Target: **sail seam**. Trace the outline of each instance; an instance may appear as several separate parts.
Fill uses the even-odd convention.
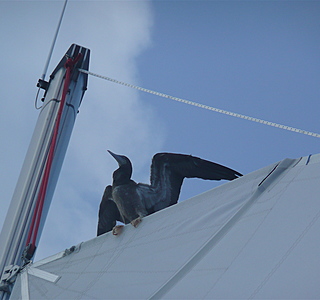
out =
[[[161,299],[166,294],[179,282],[186,276],[189,272],[211,249],[217,245],[220,241],[233,227],[240,219],[251,207],[261,196],[267,189],[271,185],[277,182],[280,176],[284,174],[284,172],[289,169],[296,160],[285,159],[271,172],[273,173],[267,175],[267,179],[262,181],[264,183],[259,185],[253,194],[231,218],[222,226],[220,230],[208,239],[196,253],[174,274],[148,299]]]

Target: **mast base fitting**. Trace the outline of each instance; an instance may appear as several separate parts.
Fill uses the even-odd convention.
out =
[[[0,280],[0,292],[4,292],[10,294],[14,283],[16,279],[17,275],[21,268],[17,265],[7,265],[9,266],[5,266],[3,273]]]

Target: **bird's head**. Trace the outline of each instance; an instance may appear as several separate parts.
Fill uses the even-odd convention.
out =
[[[124,181],[130,180],[132,173],[132,166],[131,162],[128,157],[127,157],[123,155],[119,155],[114,153],[109,150],[108,151],[118,163],[119,167],[118,169],[114,171],[113,175],[113,179],[114,183],[123,184],[126,182]]]

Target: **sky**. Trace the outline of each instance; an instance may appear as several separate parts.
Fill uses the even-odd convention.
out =
[[[320,133],[319,117],[320,39],[320,1],[69,1],[65,13],[46,79],[73,42],[91,49],[90,71],[147,88],[214,107],[310,131]],[[90,76],[87,90],[80,109],[37,252],[36,260],[43,258],[95,237],[99,204],[105,186],[111,183],[113,172],[118,165],[106,150],[126,155],[131,159],[134,169],[133,180],[148,183],[151,158],[157,152],[170,152],[190,154],[225,165],[245,174],[286,158],[294,158],[319,153],[320,139],[220,114],[144,93]],[[64,1],[0,1],[0,41],[1,45],[0,134],[0,181],[1,195],[0,228],[3,223],[36,122],[39,111],[34,108],[37,81],[42,74]],[[189,178],[184,183],[180,197],[181,201],[213,188],[222,183]]]

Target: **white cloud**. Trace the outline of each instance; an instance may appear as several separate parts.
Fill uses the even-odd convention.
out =
[[[106,150],[108,149],[125,154],[142,162],[148,161],[152,154],[161,146],[162,138],[155,142],[151,139],[155,133],[159,136],[163,136],[160,125],[152,111],[140,102],[138,92],[97,79],[89,77],[89,87],[80,110],[64,166],[44,232],[39,248],[38,257],[47,256],[50,251],[54,253],[61,250],[62,241],[66,247],[94,237],[96,232],[97,218],[98,209],[104,187],[111,182],[112,171],[118,166]],[[137,82],[135,63],[136,56],[150,44],[150,22],[151,18],[147,2],[133,2],[127,7],[128,3],[116,2],[102,10],[100,4],[90,9],[90,14],[96,17],[85,21],[88,35],[86,39],[91,49],[92,56],[90,69],[95,72],[112,73],[119,78],[133,82]],[[55,217],[63,211],[63,219]]]
[[[80,242],[95,237],[98,207],[105,185],[110,184],[113,170],[117,167],[116,161],[105,151],[109,149],[127,155],[140,165],[149,164],[150,158],[162,146],[164,133],[160,122],[150,108],[141,103],[138,92],[133,90],[94,78],[89,77],[88,89],[80,109],[56,190],[38,249],[37,258],[44,257]],[[42,70],[53,33],[45,32],[49,27],[54,33],[62,3],[41,3],[37,7],[31,1],[26,4],[19,2],[24,8],[24,15],[15,16],[13,6],[1,4],[7,11],[7,18],[3,21],[8,28],[17,21],[20,25],[29,20],[21,30],[15,25],[5,38],[17,44],[22,40],[29,41],[23,47],[5,48],[5,54],[18,58],[2,66],[8,72],[6,86],[1,99],[9,99],[1,104],[2,111],[8,112],[7,118],[1,120],[1,140],[11,140],[5,145],[1,145],[6,172],[1,172],[1,180],[4,188],[7,184],[11,188],[5,188],[5,197],[1,201],[6,209],[8,198],[11,198],[17,175],[20,169],[38,112],[32,111],[32,101],[35,95],[34,85]],[[122,2],[111,1],[85,2],[68,2],[58,41],[48,70],[49,74],[61,58],[63,54],[72,43],[77,43],[91,49],[90,70],[133,83],[138,83],[138,73],[134,60],[151,42],[150,33],[152,26],[152,15],[149,2],[140,1]],[[18,85],[14,102],[12,98],[13,92]],[[16,73],[25,75],[17,79]],[[39,23],[45,25],[36,30]],[[16,142],[22,139],[23,143]],[[41,52],[41,57],[36,56]]]

